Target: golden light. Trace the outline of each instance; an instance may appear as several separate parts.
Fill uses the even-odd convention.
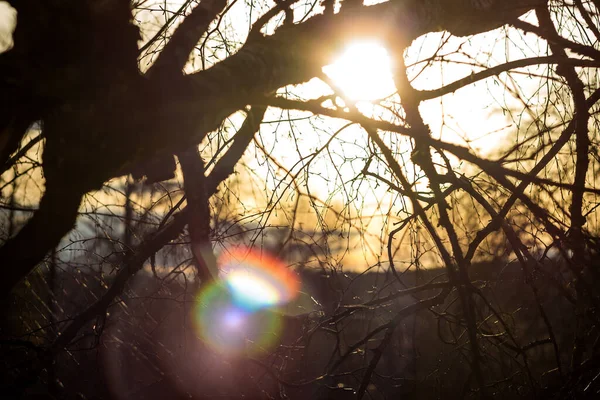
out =
[[[0,54],[12,48],[13,44],[13,38],[12,36],[16,26],[17,18],[17,13],[15,9],[11,7],[9,3],[5,1],[0,1]]]
[[[336,60],[333,64],[324,67],[323,71],[343,93],[349,100],[362,101],[370,101],[387,97],[395,92],[395,88],[392,75],[392,62],[387,50],[376,41],[361,41],[350,44]]]

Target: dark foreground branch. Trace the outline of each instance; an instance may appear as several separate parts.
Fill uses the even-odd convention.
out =
[[[78,207],[86,190],[58,182],[53,182],[48,187],[41,201],[40,206],[26,226],[14,237],[8,240],[0,249],[0,265],[2,269],[2,278],[0,282],[0,296],[7,296],[13,288],[41,262],[50,249],[55,248],[63,237],[73,228],[78,215]]]
[[[179,236],[188,222],[190,210],[188,205],[180,212],[174,215],[173,219],[160,230],[146,238],[124,261],[113,283],[100,299],[76,316],[51,347],[52,352],[60,351],[68,345],[87,322],[96,316],[105,312],[115,298],[121,294],[127,281],[142,268],[145,261],[161,249],[165,245]],[[216,165],[212,172],[205,180],[205,190],[207,199],[215,193],[220,183],[224,181],[233,171],[234,167],[242,156],[251,140],[261,123],[266,108],[255,108],[248,116],[246,120],[236,135],[232,146]]]
[[[188,151],[178,154],[178,158],[180,163],[183,175],[185,192],[187,201],[188,229],[190,237],[190,245],[195,261],[198,277],[203,285],[213,282],[216,278],[217,273],[216,268],[216,259],[213,252],[210,240],[210,209],[209,198],[206,188],[205,166],[196,146]]]

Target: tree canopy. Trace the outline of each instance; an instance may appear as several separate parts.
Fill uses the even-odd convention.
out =
[[[282,362],[254,354],[231,361],[227,371],[242,381],[249,397],[286,397],[285,388],[307,387],[324,397],[336,393],[383,398],[407,391],[421,399],[416,382],[484,398],[592,396],[600,390],[598,290],[600,263],[597,112],[600,27],[600,3],[594,0],[393,0],[369,5],[356,1],[181,0],[173,3],[149,0],[10,0],[17,15],[11,48],[0,54],[1,247],[2,349],[6,355],[6,393],[29,396],[45,384],[53,397],[69,396],[69,391],[57,386],[65,353],[102,347],[110,355],[126,330],[110,330],[124,314],[133,319],[163,312],[135,299],[166,297],[182,300],[183,315],[189,315],[193,295],[219,280],[217,258],[238,246],[273,252],[311,286],[301,317],[286,315],[283,322],[299,353],[308,354],[310,338],[325,332],[338,342],[318,345],[329,357],[326,363],[289,376]],[[365,42],[389,55],[389,93],[376,99],[354,99],[328,69],[348,47]],[[462,359],[460,382],[445,383],[441,366],[416,367],[395,377],[396,359],[406,356],[409,318],[415,360],[418,332],[438,329],[440,348],[431,346],[432,358],[446,350]],[[277,391],[248,371],[253,362],[265,371]],[[259,311],[256,326],[269,325],[271,311]],[[343,74],[361,59],[344,60],[338,69]],[[371,321],[366,332],[354,327],[361,317]],[[206,397],[183,385],[177,390],[192,397]],[[191,380],[180,370],[172,381]],[[26,367],[14,361],[26,353]],[[355,383],[335,380],[351,374]]]

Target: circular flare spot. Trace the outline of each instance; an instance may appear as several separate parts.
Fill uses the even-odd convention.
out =
[[[267,351],[275,345],[281,333],[281,316],[277,312],[267,309],[287,303],[298,294],[300,283],[298,277],[275,258],[240,248],[236,248],[219,257],[220,276],[221,280],[203,289],[197,296],[194,309],[194,317],[199,337],[208,345],[221,353],[232,355],[241,354],[251,354]]]
[[[296,297],[300,286],[300,282],[297,276],[283,265],[281,261],[273,257],[242,248],[236,248],[219,257],[219,266],[222,278],[232,294],[233,300],[238,306],[251,311],[284,304]]]

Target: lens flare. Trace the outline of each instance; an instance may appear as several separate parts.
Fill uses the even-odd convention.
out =
[[[252,310],[258,309],[271,306],[275,304],[279,301],[279,294],[275,289],[272,284],[265,279],[241,271],[237,271],[230,274],[227,278],[227,284],[232,293],[234,302],[240,306]]]
[[[281,332],[281,314],[268,309],[285,304],[298,294],[300,282],[297,276],[286,268],[278,259],[246,249],[236,248],[219,257],[220,281],[203,289],[197,296],[194,309],[194,317],[198,335],[207,345],[221,353],[232,355],[262,352],[273,347]]]
[[[220,257],[219,264],[222,279],[230,290],[237,306],[253,311],[263,308],[280,305],[288,302],[298,295],[300,284],[298,277],[275,258],[267,255],[258,253],[241,248],[237,248],[230,251]]]

